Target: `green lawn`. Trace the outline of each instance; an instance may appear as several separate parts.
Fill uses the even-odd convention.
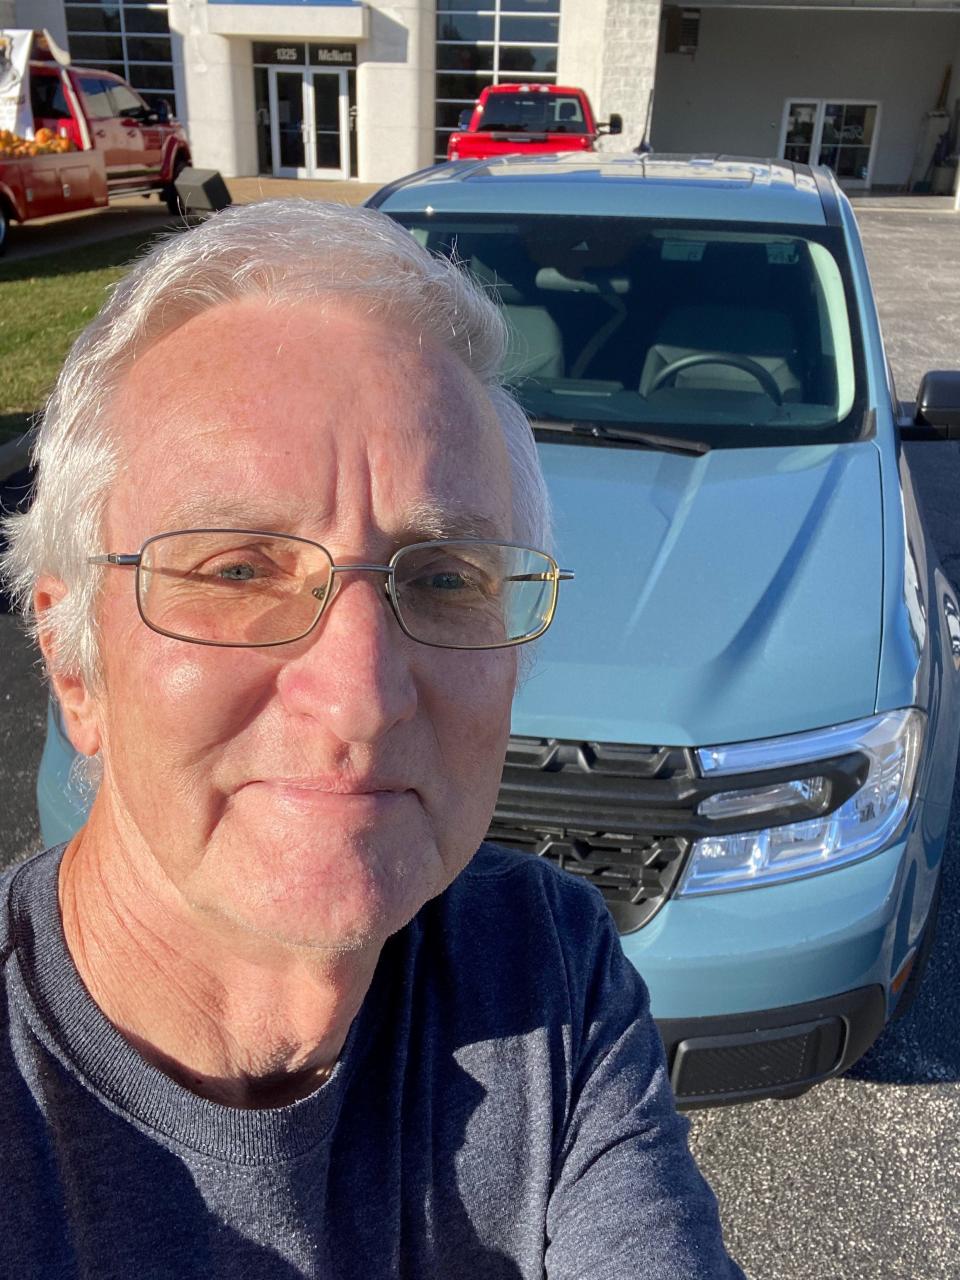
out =
[[[41,407],[54,382],[71,343],[100,307],[108,287],[122,277],[132,260],[155,241],[157,233],[139,233],[101,243],[0,266],[0,442],[21,434],[29,424],[30,416]]]

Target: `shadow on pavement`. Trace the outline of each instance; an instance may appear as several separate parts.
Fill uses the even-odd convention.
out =
[[[93,249],[114,239],[137,234],[144,236],[167,229],[176,229],[179,223],[163,207],[145,202],[144,206],[113,205],[105,209],[12,226],[9,233],[4,261],[5,273],[8,267],[22,267],[24,276],[46,275],[42,265],[44,256],[67,252],[87,254]]]
[[[903,1018],[890,1024],[867,1054],[846,1073],[847,1078],[877,1083],[896,1084],[931,1084],[960,1081],[960,785],[959,781],[954,794],[951,824],[947,837],[943,868],[942,895],[936,939],[913,1007]]]

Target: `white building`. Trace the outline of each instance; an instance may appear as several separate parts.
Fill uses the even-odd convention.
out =
[[[932,165],[935,142],[944,132],[956,147],[955,105],[960,94],[960,0],[701,0],[696,6],[661,5],[660,0],[154,0],[0,0],[0,25],[47,26],[79,64],[116,69],[148,96],[167,98],[187,125],[198,166],[219,168],[226,176],[354,177],[385,182],[444,156],[446,135],[484,84],[518,80],[579,85],[588,91],[602,118],[617,110],[626,121],[622,139],[604,139],[604,146],[634,147],[645,133],[657,150],[764,155],[831,164],[849,187],[929,185],[947,170]]]

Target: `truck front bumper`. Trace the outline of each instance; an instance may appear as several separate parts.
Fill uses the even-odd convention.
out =
[[[647,926],[622,937],[623,949],[649,986],[652,1012],[664,1039],[674,1090],[681,1107],[708,1106],[763,1097],[791,1096],[851,1066],[871,1045],[895,1007],[894,980],[917,949],[928,918],[940,861],[925,845],[915,822],[900,841],[860,863],[790,883],[742,891],[670,900]]]
[[[657,1021],[667,1054],[677,1105],[682,1109],[748,1101],[763,1097],[791,1097],[851,1066],[870,1046],[885,1024],[886,1002],[883,986],[875,985],[805,1004],[741,1015]]]

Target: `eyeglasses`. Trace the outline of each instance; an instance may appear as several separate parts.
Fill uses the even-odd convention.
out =
[[[146,540],[138,553],[90,555],[89,564],[136,568],[136,601],[143,623],[164,636],[199,644],[232,647],[274,646],[298,641],[313,629],[339,587],[339,575],[370,572],[384,575],[384,592],[402,631],[413,640],[436,647],[477,650],[506,647],[529,642],[546,632],[555,612],[560,581],[574,578],[548,554],[519,545],[483,540],[437,540],[402,546],[386,564],[336,564],[323,545],[300,537],[245,529],[200,529],[161,533]]]

